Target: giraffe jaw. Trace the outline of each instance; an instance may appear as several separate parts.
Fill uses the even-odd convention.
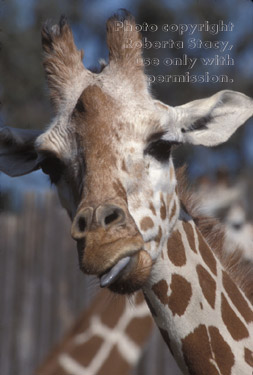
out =
[[[140,250],[134,254],[130,256],[129,255],[122,258],[106,273],[100,276],[100,283],[101,287],[108,287],[112,291],[121,294],[129,294],[134,292],[140,289],[144,284],[147,280],[150,274],[153,263],[151,257],[145,250]]]

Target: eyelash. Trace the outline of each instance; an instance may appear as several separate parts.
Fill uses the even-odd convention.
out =
[[[51,181],[51,183],[56,184],[58,183],[62,175],[65,168],[64,164],[63,163],[61,160],[53,156],[47,156],[41,163],[40,165],[43,172],[44,173],[48,175]]]

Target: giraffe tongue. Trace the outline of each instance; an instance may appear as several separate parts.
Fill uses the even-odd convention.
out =
[[[116,265],[111,268],[110,271],[103,275],[100,279],[100,286],[103,287],[107,287],[114,282],[119,275],[122,270],[127,266],[131,258],[129,257],[131,256],[127,256],[117,262]]]

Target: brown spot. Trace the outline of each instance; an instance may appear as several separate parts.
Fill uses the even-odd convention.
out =
[[[204,296],[212,308],[214,309],[215,305],[216,287],[216,283],[215,281],[206,269],[200,265],[196,265],[198,266],[196,268],[200,285],[200,286]]]
[[[168,299],[168,305],[174,315],[178,314],[176,315],[182,316],[185,312],[190,301],[192,294],[192,290],[191,285],[186,279],[179,275],[175,274],[172,275],[172,280],[170,285],[171,291],[171,293]]]
[[[117,196],[121,198],[126,202],[127,202],[127,195],[125,190],[121,182],[120,181],[120,180],[115,181],[117,182],[113,182],[113,187],[116,193],[116,197]]]
[[[153,290],[155,294],[161,302],[161,303],[165,305],[168,304],[169,298],[167,292],[168,294],[168,286],[167,282],[163,279],[157,283],[152,286],[152,290]]]
[[[167,244],[168,256],[172,263],[176,266],[180,267],[186,264],[186,257],[185,250],[180,232],[176,229],[171,235],[168,240]]]
[[[73,347],[73,352],[70,353],[71,357],[75,360],[77,360],[80,365],[87,366],[88,366],[97,353],[99,349],[104,341],[101,337],[94,335],[91,339],[84,343],[84,344]]]
[[[243,339],[249,336],[249,333],[247,329],[244,324],[243,324],[239,318],[232,309],[228,303],[223,293],[222,292],[221,310],[222,314],[222,318],[229,332],[234,339],[234,340],[238,341]]]
[[[201,234],[198,229],[197,229],[199,244],[199,251],[204,261],[214,275],[217,275],[216,262],[216,260],[211,250],[203,238]]]
[[[186,234],[188,241],[190,247],[193,252],[197,253],[195,241],[193,228],[191,224],[189,222],[183,221],[183,224],[184,230]]]
[[[156,212],[154,206],[152,202],[150,202],[149,207],[152,212],[154,216],[156,216]]]
[[[161,328],[159,328],[161,334],[171,353],[174,357],[173,351],[172,349],[170,340],[169,335],[167,331]]]
[[[139,291],[135,293],[134,298],[135,296],[134,301],[135,305],[139,305],[143,304],[145,300],[144,299],[143,292],[141,291]]]
[[[159,227],[159,231],[156,237],[155,236],[155,241],[158,245],[159,244],[162,236],[162,230],[160,225]],[[162,254],[163,256],[163,253]]]
[[[143,231],[146,231],[154,227],[154,223],[152,219],[149,217],[144,217],[141,221],[140,226]]]
[[[122,356],[122,355],[117,348],[116,344],[112,349],[109,355],[106,359],[102,366],[98,371],[99,374],[104,374],[117,375],[126,373],[127,374],[129,373],[132,366]]]
[[[126,172],[127,172],[126,163],[125,165],[125,161],[123,158],[122,163],[121,169]]]
[[[219,368],[222,375],[231,375],[231,370],[234,364],[234,356],[230,347],[226,341],[223,338],[216,327],[210,326],[208,330],[210,335],[212,351],[216,362]]]
[[[184,358],[190,374],[213,375],[219,375],[219,374],[215,366],[211,363],[212,357],[212,352],[206,327],[203,325],[199,325],[196,329],[182,340],[182,349]]]
[[[157,317],[157,315],[155,310],[148,297],[146,296],[148,295],[144,295],[146,302],[151,313],[153,317]]]
[[[203,305],[200,301],[200,307],[202,311],[203,309]]]
[[[174,216],[175,216],[176,210],[176,201],[174,201],[173,208],[172,208],[169,220],[171,221]]]
[[[247,323],[249,323],[253,321],[253,312],[251,308],[249,306],[247,302],[241,292],[225,271],[223,271],[223,284],[226,291],[229,297],[240,313],[244,318]]]
[[[110,328],[114,328],[117,324],[120,317],[125,309],[126,305],[126,299],[123,297],[119,297],[117,300],[117,304],[112,307],[106,314],[101,313],[100,317],[103,324]]]
[[[131,339],[139,346],[143,345],[144,343],[147,339],[148,334],[151,333],[153,326],[153,321],[150,315],[149,315],[145,317],[133,318],[130,322],[126,329],[126,333],[129,338]]]
[[[160,193],[160,199],[161,203],[160,212],[160,216],[162,220],[165,220],[167,215],[166,212],[166,208],[162,193]]]
[[[250,365],[252,368],[253,366],[253,352],[247,348],[244,349],[244,354],[246,363]]]

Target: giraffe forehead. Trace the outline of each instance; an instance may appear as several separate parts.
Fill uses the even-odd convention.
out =
[[[61,156],[65,154],[68,158],[69,151],[73,146],[73,141],[70,146],[71,136],[75,138],[75,134],[86,143],[92,144],[93,139],[98,144],[97,140],[103,133],[103,143],[110,140],[114,147],[120,147],[128,141],[133,141],[141,143],[146,141],[152,134],[162,132],[164,124],[170,123],[171,111],[168,111],[168,107],[153,99],[147,90],[139,90],[123,77],[117,75],[113,76],[109,68],[108,72],[103,72],[97,75],[91,74],[89,82],[85,84],[80,84],[71,103],[62,108],[57,115],[46,132],[37,140],[37,145],[39,149],[50,149]]]
[[[151,133],[159,129],[161,121],[161,112],[157,111],[152,100],[150,98],[136,95],[132,103],[133,92],[130,96],[126,92],[122,92],[117,95],[117,89],[109,91],[106,86],[94,84],[85,88],[78,100],[75,108],[73,114],[79,116],[83,121],[83,127],[86,129],[90,128],[98,132],[106,130],[107,134],[121,136],[126,136],[131,139],[145,138]]]

